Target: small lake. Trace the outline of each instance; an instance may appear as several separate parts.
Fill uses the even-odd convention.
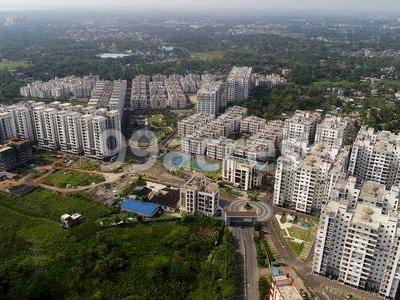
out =
[[[97,57],[105,59],[110,58],[114,59],[126,57],[131,55],[130,54],[118,53],[104,53],[96,55]]]

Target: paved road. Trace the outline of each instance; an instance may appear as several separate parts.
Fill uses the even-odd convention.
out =
[[[271,219],[274,215],[274,211],[271,205],[271,204],[264,202],[258,201],[260,202],[252,202],[244,200],[235,200],[237,201],[233,201],[227,206],[226,210],[229,211],[241,211],[245,205],[249,203],[256,209],[257,221],[261,222],[265,222]]]
[[[242,287],[243,293],[237,298],[241,299],[252,300],[259,300],[258,279],[258,272],[257,257],[256,250],[253,237],[253,228],[243,228],[231,227],[230,229],[234,237],[236,246],[238,251],[242,255],[238,259],[239,268],[238,269],[243,271],[242,282],[238,285]]]

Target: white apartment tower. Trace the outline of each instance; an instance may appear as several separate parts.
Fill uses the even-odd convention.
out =
[[[57,112],[57,119],[58,133],[61,151],[78,155],[82,153],[83,149],[82,135],[81,126],[81,115],[79,112],[69,111],[63,111]]]
[[[400,140],[399,135],[386,131],[375,132],[373,128],[362,127],[359,132],[354,143],[350,159],[349,168],[349,174],[357,178],[359,184],[367,180],[374,181],[384,184],[388,188],[399,183],[400,151]]]
[[[278,159],[275,176],[274,193],[273,200],[275,205],[286,207],[291,209],[310,214],[319,213],[321,209],[327,202],[330,194],[338,179],[346,171],[349,152],[349,148],[330,148],[322,144],[315,144],[304,158],[297,154],[286,154]]]
[[[57,110],[54,108],[49,108],[45,106],[38,106],[34,107],[33,111],[35,127],[36,137],[39,147],[44,148],[50,150],[58,150],[59,148],[58,130],[57,125]]]
[[[248,99],[250,93],[251,85],[251,79],[252,67],[233,67],[229,74],[227,78],[227,102],[241,101]]]
[[[282,153],[283,155],[290,151],[291,147],[296,144],[302,144],[306,147],[310,145],[314,142],[316,130],[317,125],[321,122],[321,113],[313,113],[302,111],[296,111],[292,117],[285,120],[283,130]]]
[[[197,93],[197,103],[196,107],[197,113],[201,113],[208,114],[215,116],[219,113],[221,106],[221,82],[208,82],[203,84]]]
[[[324,276],[330,276],[342,283],[353,287],[377,292],[386,299],[397,299],[398,295],[400,262],[400,229],[399,216],[397,212],[383,213],[381,208],[369,203],[358,203],[355,209],[349,208],[346,200],[338,199],[329,202],[322,212],[314,250],[313,269],[314,273]]]
[[[121,146],[120,125],[119,113],[116,111],[112,111],[108,112],[104,110],[99,110],[94,114],[86,114],[81,117],[82,131],[83,148],[85,156],[97,159],[104,159],[112,157],[118,154],[118,152]]]
[[[1,111],[0,109],[0,144],[17,137],[17,132],[15,126],[14,116],[11,112],[5,111]]]
[[[33,112],[31,108],[25,105],[16,105],[11,107],[10,108],[10,112],[11,110],[14,115],[15,123],[18,137],[30,141],[35,141],[36,138],[35,133],[35,129],[33,119]]]
[[[190,180],[180,189],[180,196],[181,210],[189,214],[199,214],[211,217],[215,215],[219,206],[219,196],[218,185],[212,182],[206,177],[200,174],[194,174]]]
[[[348,121],[346,118],[338,117],[330,115],[327,115],[321,123],[317,125],[316,130],[315,139],[315,143],[321,143],[329,146],[330,147],[340,147],[344,145],[346,141],[347,135]]]

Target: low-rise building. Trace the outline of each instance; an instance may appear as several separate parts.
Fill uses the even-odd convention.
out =
[[[308,299],[306,292],[303,290],[298,288],[294,281],[294,279],[287,274],[283,274],[285,275],[272,276],[272,280],[270,289],[269,294],[269,300],[303,300]]]
[[[241,125],[240,130],[241,132],[254,133],[258,133],[263,129],[266,127],[267,122],[265,119],[254,116],[248,116],[241,121]]]
[[[199,214],[211,217],[215,216],[216,213],[219,208],[219,192],[218,185],[203,175],[199,174],[194,174],[190,180],[184,184],[180,190],[180,195],[181,211],[185,212],[189,214]]]

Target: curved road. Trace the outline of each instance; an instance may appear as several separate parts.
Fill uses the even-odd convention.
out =
[[[274,216],[274,212],[273,208],[271,204],[259,201],[260,202],[254,202],[243,200],[238,200],[230,203],[228,207],[227,206],[226,211],[236,211],[234,212],[242,211],[245,205],[249,203],[252,206],[256,209],[257,219],[257,221],[261,222],[265,222],[269,220]]]

